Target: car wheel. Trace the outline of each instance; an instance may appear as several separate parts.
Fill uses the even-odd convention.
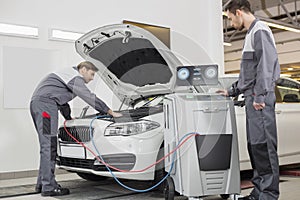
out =
[[[167,173],[165,172],[164,161],[161,161],[157,166],[156,164],[155,171],[154,180],[154,184],[156,184],[160,181],[165,177]],[[163,143],[158,153],[157,158],[156,160],[160,160],[164,155],[164,148]],[[158,191],[163,192],[164,190],[164,182],[162,183],[157,187]]]
[[[222,194],[219,196],[223,199],[227,199],[231,196],[228,194]]]
[[[171,177],[167,177],[166,181],[165,179],[164,190],[164,194],[165,200],[174,200],[175,192],[175,186],[172,178]]]
[[[80,172],[77,172],[77,175],[86,180],[91,181],[99,181],[106,180],[108,177],[101,176],[93,174]]]

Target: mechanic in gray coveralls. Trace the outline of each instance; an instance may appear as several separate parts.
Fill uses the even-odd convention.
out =
[[[79,97],[98,111],[103,114],[108,114],[114,117],[118,117],[123,116],[119,113],[113,112],[109,107],[86,87],[86,84],[93,80],[95,74],[98,70],[94,65],[94,64],[88,61],[85,61],[80,63],[77,67],[72,68],[68,68],[62,71],[56,72],[50,74],[40,82],[33,94],[30,105],[30,110],[39,139],[40,147],[40,165],[36,188],[37,193],[38,191],[43,196],[57,196],[69,194],[69,189],[63,188],[56,182],[54,173],[55,169],[55,164],[57,152],[58,115],[59,110],[66,120],[71,119],[71,111],[68,102],[77,96]]]
[[[246,0],[232,0],[225,9],[232,26],[241,31],[244,27],[248,30],[245,38],[240,69],[240,73],[238,81],[234,83],[229,90],[219,90],[217,92],[223,95],[233,97],[243,93],[245,97],[246,115],[246,123],[248,150],[254,174],[252,180],[254,187],[250,195],[238,199],[251,200],[277,200],[279,197],[279,169],[277,149],[277,133],[275,113],[275,104],[276,100],[274,91],[275,81],[280,77],[280,68],[277,53],[273,36],[271,31],[267,25],[255,18],[250,9],[250,3]]]

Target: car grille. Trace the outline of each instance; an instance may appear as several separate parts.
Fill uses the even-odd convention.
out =
[[[92,139],[91,138],[89,131],[89,128],[91,127],[85,126],[75,126],[73,127],[67,127],[68,132],[80,142],[88,142]],[[59,127],[59,134],[58,136],[60,140],[65,142],[72,143],[76,143],[73,138],[69,136],[64,128],[65,127],[61,127],[60,129]],[[93,137],[94,132],[94,128],[91,128],[92,136]]]
[[[71,158],[63,157],[59,157],[59,161],[58,164],[64,166],[79,168],[89,169],[93,169],[93,165],[95,160],[85,159]]]
[[[76,158],[62,157],[60,156],[57,164],[63,166],[78,168],[91,169],[97,171],[107,171],[107,169],[105,165],[97,161],[95,163],[95,159],[82,159]],[[132,170],[136,162],[136,156],[132,154],[117,154],[115,155],[106,155],[102,156],[105,162],[113,166],[122,170]],[[111,168],[111,171],[116,171],[115,169]]]
[[[124,170],[131,170],[134,166],[136,162],[136,156],[133,154],[127,153],[123,153],[125,154],[119,154],[103,155],[102,157],[105,162],[119,169]],[[107,169],[105,165],[99,162],[95,162],[98,164],[95,164],[93,169],[96,171],[107,171]],[[112,171],[115,171],[115,169],[111,168]]]

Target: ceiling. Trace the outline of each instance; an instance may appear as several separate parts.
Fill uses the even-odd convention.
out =
[[[281,74],[287,75],[286,76],[296,80],[300,81],[300,62],[296,63],[282,64],[281,67]]]
[[[260,18],[265,21],[269,20],[273,22],[277,22],[300,30],[300,0],[249,0],[253,12],[256,17]],[[278,61],[284,60],[284,64],[281,64],[281,73],[289,77],[300,81],[300,58],[295,60],[295,52],[300,53],[300,47],[295,49],[295,45],[298,46],[300,41],[300,33],[294,33],[293,37],[290,36],[292,32],[281,30],[282,29],[271,28],[276,40],[279,57],[281,56],[285,58]],[[241,55],[242,46],[244,38],[247,30],[238,31],[231,27],[229,22],[225,15],[223,18],[223,25],[224,41],[232,43],[233,47],[224,47],[225,57],[225,70],[226,68],[226,63],[230,66],[230,62],[240,60],[240,56],[234,56],[231,54]],[[226,70],[227,73],[238,73],[237,67],[232,70]],[[292,59],[286,58],[289,52],[293,52],[294,54],[291,53]],[[223,8],[227,2],[231,0],[222,0]],[[282,44],[290,43],[287,45],[282,45]],[[281,37],[285,35],[285,37]]]
[[[284,25],[298,29],[300,29],[300,0],[249,0],[251,7],[253,13],[254,11],[254,15],[262,19],[268,20],[273,22],[277,22]],[[226,16],[224,16],[224,29],[223,29],[225,41],[230,42],[243,39],[245,35],[246,31],[238,31],[231,27],[229,22]],[[223,7],[231,0],[222,0],[223,4]],[[271,28],[273,32],[279,32],[283,30]]]

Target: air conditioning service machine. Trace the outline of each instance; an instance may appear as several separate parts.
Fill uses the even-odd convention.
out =
[[[177,93],[167,95],[164,101],[164,117],[165,121],[164,138],[164,147],[165,155],[170,154],[172,150],[176,149],[175,153],[165,160],[165,170],[171,174],[167,179],[165,185],[165,199],[173,200],[175,192],[192,199],[200,199],[203,197],[211,195],[219,195],[224,199],[231,198],[229,199],[236,200],[240,193],[240,175],[237,133],[235,113],[233,103],[231,99],[209,91],[213,87],[217,87],[219,83],[217,65],[201,65],[197,66],[183,66],[177,68],[177,77],[176,84],[178,88],[187,86],[193,88],[198,92],[185,93],[175,92]]]

